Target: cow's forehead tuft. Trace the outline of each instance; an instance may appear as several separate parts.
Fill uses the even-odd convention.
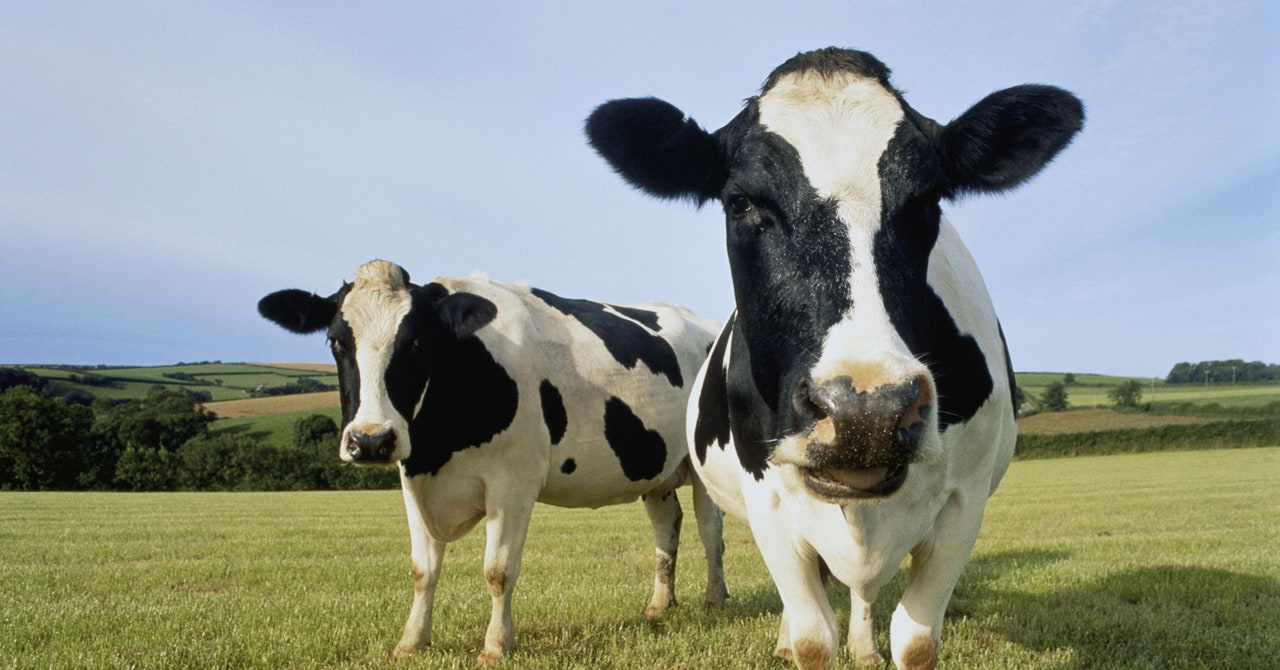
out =
[[[823,78],[827,78],[843,74],[852,74],[875,80],[887,89],[892,89],[889,81],[890,69],[873,56],[864,52],[832,47],[798,54],[776,68],[769,76],[762,88],[762,93],[766,93],[787,75],[798,73],[807,73]]]
[[[376,260],[365,264],[357,270],[352,288],[343,301],[341,312],[343,318],[350,326],[355,339],[369,349],[388,349],[393,343],[399,324],[410,310],[412,301],[407,290],[406,274],[400,266],[386,261]]]
[[[405,288],[406,273],[401,267],[394,263],[383,260],[372,260],[361,266],[355,273],[354,289],[358,290],[379,287],[389,290],[397,290]]]

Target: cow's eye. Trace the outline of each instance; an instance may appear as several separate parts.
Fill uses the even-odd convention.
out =
[[[736,217],[742,217],[752,211],[753,207],[752,203],[746,196],[739,194],[735,194],[728,197],[725,202],[726,213],[731,216]]]

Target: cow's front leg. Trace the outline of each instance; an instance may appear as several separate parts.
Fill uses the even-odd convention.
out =
[[[432,638],[432,613],[436,586],[440,575],[446,543],[435,539],[428,531],[418,487],[411,479],[403,478],[402,488],[411,540],[411,573],[414,591],[413,603],[400,639],[391,654],[396,658],[403,658],[428,646]]]
[[[817,554],[809,547],[798,547],[790,536],[778,537],[778,530],[791,527],[772,523],[779,520],[771,516],[770,520],[750,518],[755,539],[783,602],[783,622],[780,627],[778,644],[775,650],[775,656],[792,659],[801,670],[829,670],[833,668],[839,645],[837,619],[826,595]],[[758,532],[757,522],[764,524]]]
[[[893,660],[899,670],[926,670],[936,667],[945,609],[976,540],[981,523],[986,495],[985,489],[967,499],[973,502],[965,506],[961,501],[967,498],[957,492],[939,514],[934,525],[936,537],[913,550],[908,582],[901,600],[892,617],[890,635]],[[946,529],[941,534],[935,529]]]
[[[692,475],[695,514],[707,564],[707,581],[704,602],[704,610],[723,607],[728,596],[727,588],[724,580],[723,563],[724,544],[723,539],[723,513],[711,498],[705,485],[695,471]]]
[[[492,599],[491,617],[487,627],[484,648],[477,660],[477,665],[489,665],[499,660],[513,645],[512,596],[521,566],[522,554],[534,502],[532,496],[527,500],[497,504],[487,511],[486,528],[486,546],[484,560],[484,578]]]
[[[396,658],[403,658],[430,645],[432,634],[432,615],[435,591],[441,571],[446,544],[433,539],[422,528],[414,529],[411,523],[411,573],[414,591],[413,603],[401,637],[391,654]]]
[[[652,491],[644,496],[644,504],[651,523],[655,546],[655,570],[654,589],[651,600],[644,612],[646,618],[653,619],[658,617],[669,608],[676,604],[675,593],[675,569],[683,514],[675,489],[662,494]]]

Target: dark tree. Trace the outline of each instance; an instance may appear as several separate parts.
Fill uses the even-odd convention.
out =
[[[239,452],[251,450],[257,443],[251,438],[227,435],[194,437],[177,450],[178,484],[180,488],[191,490],[211,490],[220,491],[236,489],[245,475],[245,463]]]
[[[96,417],[94,430],[105,444],[120,453],[129,448],[175,451],[189,439],[207,434],[207,426],[214,416],[195,405],[182,393],[160,387],[152,390],[145,399],[116,404],[94,403]]]
[[[327,456],[331,458],[336,458],[339,430],[338,425],[329,416],[321,414],[314,414],[296,419],[294,426],[294,446],[298,448],[321,457]]]
[[[19,386],[23,386],[32,388],[41,391],[46,387],[46,383],[44,379],[24,369],[9,367],[0,367],[0,391]]]
[[[0,393],[0,487],[12,487],[27,490],[73,489],[82,487],[78,477],[84,468],[85,445],[89,444],[92,411],[81,405],[69,405],[61,399],[43,397],[36,389],[26,386],[16,386]]]
[[[1041,409],[1048,411],[1062,411],[1067,409],[1068,405],[1068,395],[1065,386],[1062,382],[1052,382],[1046,388],[1041,399]]]
[[[1116,405],[1123,407],[1136,407],[1141,399],[1143,392],[1142,383],[1136,380],[1131,379],[1121,383],[1107,392],[1108,398],[1113,401]]]

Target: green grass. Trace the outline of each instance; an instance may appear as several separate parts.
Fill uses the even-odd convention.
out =
[[[484,534],[477,531],[449,547],[436,605],[435,646],[405,663],[387,660],[409,606],[408,539],[398,491],[213,494],[0,493],[0,668],[278,668],[469,668],[481,644],[490,605],[479,568]],[[982,537],[948,611],[941,668],[1189,668],[1266,667],[1280,656],[1280,524],[1280,447],[1017,462],[990,503]],[[780,602],[743,523],[727,524],[726,574],[733,596],[723,612],[699,612],[704,569],[691,512],[687,512],[677,587],[683,605],[652,626],[641,615],[652,581],[650,533],[640,504],[592,510],[537,508],[515,602],[516,651],[501,668],[783,668],[771,656]],[[887,644],[887,619],[905,581],[901,575],[885,591],[874,609],[882,648]],[[847,598],[833,586],[838,612],[847,617]]]

